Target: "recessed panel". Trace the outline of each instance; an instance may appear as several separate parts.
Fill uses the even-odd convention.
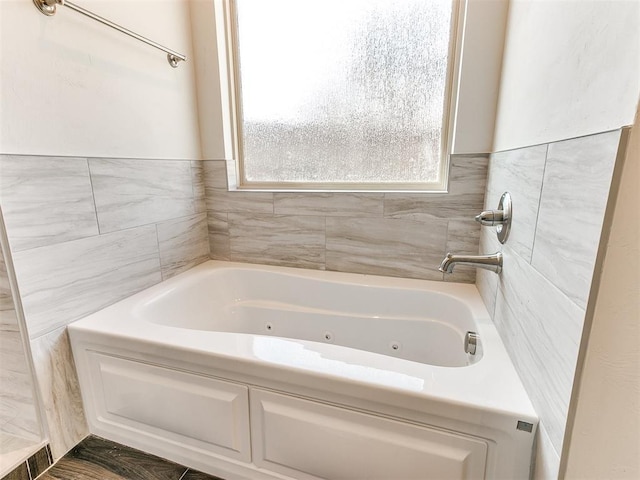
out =
[[[244,460],[250,460],[248,425],[248,387],[175,370],[92,353],[95,371],[99,376],[103,398],[97,402],[98,415],[108,421],[122,424],[155,435],[160,434],[167,439]]]
[[[252,446],[255,464],[299,479],[383,480],[484,479],[487,445],[483,440],[411,424],[260,390],[251,389]]]

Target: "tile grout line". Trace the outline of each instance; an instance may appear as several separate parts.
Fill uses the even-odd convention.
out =
[[[544,188],[544,182],[550,146],[549,142],[546,146],[545,159],[542,175],[542,179],[540,188],[540,192],[539,196],[535,222],[533,239],[531,249],[531,257],[528,263],[533,267],[533,258],[535,245],[538,232],[537,233],[538,224],[540,216],[540,209],[542,201],[542,197]]]
[[[32,474],[31,473],[31,469],[29,464],[29,460],[34,456],[32,455],[26,459],[24,463],[25,463],[27,471],[28,478],[34,480],[34,478]]]
[[[155,230],[155,234],[158,260],[159,264],[161,282],[165,280],[164,275],[164,271],[162,257],[160,249],[160,245],[158,229],[158,224],[156,223],[154,224]]]
[[[98,217],[97,209],[97,205],[95,197],[95,192],[93,184],[91,169],[90,164],[90,158],[87,157],[86,159],[89,179],[90,183],[90,187],[92,192],[92,196],[94,208],[94,212],[96,220],[96,224],[98,231],[98,235],[102,234]]]
[[[510,247],[505,246],[504,248],[509,248],[511,254],[520,258],[524,263],[528,265],[535,274],[540,276],[544,282],[548,284],[554,291],[557,294],[561,296],[571,304],[584,312],[586,310],[585,307],[581,306],[558,286],[551,280],[534,266],[528,262],[525,258]]]
[[[327,217],[325,214],[324,219],[324,267],[325,272],[327,269]]]
[[[147,227],[151,225],[155,225],[155,223],[151,223],[135,226],[127,227],[119,230],[115,230],[107,232],[65,240],[63,241],[37,246],[30,248],[19,250],[13,252],[14,254],[19,253],[25,252],[29,252],[40,249],[47,248],[55,246],[59,246],[73,242],[84,240],[97,238],[128,231],[133,230],[138,228]]]

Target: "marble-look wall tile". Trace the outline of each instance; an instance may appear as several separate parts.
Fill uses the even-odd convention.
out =
[[[532,264],[581,307],[586,308],[604,217],[621,130],[554,143],[549,146],[533,253]]]
[[[478,229],[468,222],[483,208],[488,156],[453,155],[451,164],[449,193],[371,193],[335,192],[276,193],[227,191],[227,170],[229,163],[225,161],[204,161],[206,195],[211,256],[215,259],[245,259],[237,245],[245,231],[237,227],[238,217],[233,217],[236,227],[232,226],[232,214],[243,214],[255,221],[262,219],[267,226],[280,215],[314,217],[314,226],[326,222],[337,226],[347,222],[368,219],[372,221],[365,222],[367,230],[356,235],[364,246],[368,239],[375,247],[360,250],[361,254],[350,261],[336,242],[331,253],[327,243],[323,259],[333,258],[333,264],[318,265],[319,258],[305,258],[304,252],[299,250],[283,264],[271,257],[268,263],[304,267],[310,264],[315,268],[322,268],[371,273],[375,270],[380,275],[409,275],[413,277],[443,280],[442,274],[436,270],[445,254],[447,222],[452,219],[460,222],[452,225],[449,243],[452,249],[464,248],[464,253],[477,251]],[[412,240],[403,239],[404,246],[398,247],[398,237],[388,233],[388,226],[401,225],[412,233],[418,232],[417,239],[433,236],[428,243],[417,243],[411,246]],[[461,268],[446,280],[472,283],[474,276],[472,269]],[[385,259],[387,266],[380,267],[380,251],[395,251],[402,257],[395,270],[391,265],[392,259]],[[263,236],[245,240],[252,245],[252,250],[259,251]],[[270,237],[262,248],[266,250],[274,248]],[[263,254],[244,261],[260,262]],[[331,222],[331,218],[344,218],[345,222]],[[417,267],[427,257],[428,265]],[[412,256],[416,258],[415,265],[410,266]],[[370,239],[365,238],[368,231],[373,235]],[[316,255],[315,247],[311,252]]]
[[[547,144],[492,154],[490,162],[485,203],[485,210],[496,210],[501,196],[506,190],[511,194],[514,212],[508,242],[509,246],[523,258],[530,263],[533,247],[544,171],[547,148]]]
[[[535,408],[542,419],[555,450],[561,451],[565,426],[584,319],[585,311],[580,308],[506,244],[503,248],[505,266],[499,280],[494,321]]]
[[[63,327],[31,341],[31,348],[49,431],[52,452],[54,459],[58,459],[73,447],[89,433],[84,414],[78,381],[66,327]]]
[[[2,155],[0,159],[0,198],[12,251],[18,251],[95,235],[99,233],[87,162],[84,158],[37,157]]]
[[[476,273],[476,285],[489,314],[494,318],[496,298],[498,287],[499,276],[493,272],[481,269],[478,269]],[[496,236],[495,229],[484,227],[480,231],[479,254],[493,253],[502,251],[502,246]],[[510,268],[506,263],[502,268]]]
[[[480,235],[480,225],[472,219],[466,219],[462,220],[450,220],[448,223],[446,247],[446,251],[456,254],[477,255]],[[453,273],[444,275],[444,280],[450,282],[475,283],[476,277],[476,268],[462,265],[458,265],[454,269]],[[495,253],[487,251],[482,254]]]
[[[157,231],[162,278],[164,280],[183,272],[209,259],[209,249],[207,219],[205,212],[195,215],[167,221],[157,224]]]
[[[22,341],[20,331],[0,330],[0,395],[0,431],[21,437],[26,439],[39,440],[41,434],[36,409],[31,373]]]
[[[14,311],[14,304],[10,285],[9,281],[9,277],[8,273],[7,266],[4,260],[4,255],[2,251],[0,251],[0,311]],[[2,325],[0,322],[0,326]]]
[[[0,379],[3,383],[4,388],[12,388],[12,384],[21,388],[19,395],[12,395],[2,394],[0,405],[2,409],[1,414],[3,422],[0,428],[0,432],[36,442],[40,441],[42,436],[39,422],[36,410],[37,406],[34,400],[30,375],[30,371],[28,381],[19,383],[15,382],[8,386],[5,382],[6,378],[4,376]]]
[[[28,373],[28,366],[26,362],[26,358],[21,335],[18,330],[4,329],[0,331],[0,376],[5,374],[10,375],[17,373],[21,375]],[[2,385],[3,389],[11,390],[9,384],[3,383]]]
[[[198,160],[196,161],[191,161],[191,168],[192,184],[194,203],[194,211],[197,213],[201,213],[206,212],[205,181],[204,183],[204,168],[203,161]]]
[[[485,154],[475,155],[457,155],[453,154],[450,159],[449,182],[448,192],[453,195],[474,194],[479,194],[484,195],[486,187],[486,183],[489,159],[489,156]]]
[[[230,251],[229,225],[227,213],[217,213],[209,211],[207,215],[210,254],[212,259],[221,260],[229,260],[231,256]]]
[[[300,215],[366,217],[382,217],[383,211],[383,200],[384,194],[362,193],[317,193],[308,192],[304,193],[274,193],[274,213],[280,215]]]
[[[227,163],[224,161],[204,161],[204,175],[207,210],[217,213],[236,213],[272,215],[274,211],[273,200],[274,194],[270,192],[262,192],[228,191],[227,185],[226,168]]]
[[[434,218],[451,219],[468,219],[473,218],[483,209],[488,161],[487,156],[479,156],[453,155],[451,159],[449,187],[448,193],[417,193],[413,194],[397,193],[386,193],[384,200],[384,216],[389,217],[428,221]]]
[[[155,224],[137,228],[19,252],[14,255],[14,262],[29,334],[33,338],[50,331],[154,284],[161,280],[160,267]]]
[[[505,268],[500,276],[480,270],[477,275],[477,286],[540,418],[535,478],[557,478],[570,398],[587,303],[610,184],[619,146],[620,130],[586,137],[492,154],[490,161],[485,208],[494,209],[503,191],[512,193],[514,213],[511,233],[505,245],[500,246],[495,237],[495,229],[484,227],[481,232],[480,249],[486,251],[502,248]]]
[[[39,441],[41,433],[37,415],[31,371],[19,326],[16,309],[13,299],[4,249],[0,247],[0,399],[0,431],[27,439]],[[4,227],[0,223],[0,235],[4,235]]]
[[[29,330],[54,451],[60,456],[86,433],[74,368],[63,328],[67,323],[150,286],[209,257],[205,196],[204,165],[201,161],[53,158],[0,156],[2,204],[14,253],[14,261]],[[24,398],[4,395],[6,386],[18,384],[21,392],[29,392],[25,376],[0,348],[0,363],[10,369],[0,371],[3,390],[0,400],[0,419],[5,427],[15,433],[24,433],[27,423],[16,412],[33,405]],[[15,310],[0,309],[0,335],[9,330],[15,338],[18,334]],[[0,282],[0,306],[4,307],[11,299],[6,282]],[[9,421],[2,416],[4,410],[14,417]],[[13,338],[9,343],[14,346],[22,344]]]
[[[325,264],[325,221],[323,217],[301,216],[273,216],[275,217],[229,213],[228,218],[231,260],[239,261],[308,268],[323,269]]]
[[[273,193],[232,191],[212,190],[207,189],[207,208],[218,213],[233,213],[256,214],[262,214],[268,216],[273,215]]]
[[[227,171],[227,162],[223,160],[205,160],[203,163],[203,168],[205,187],[206,190],[221,190],[225,191],[228,190]]]
[[[183,161],[114,159],[90,159],[89,164],[100,232],[105,233],[148,224],[192,214],[196,212],[192,180],[191,163]]]
[[[8,309],[0,309],[0,331],[17,332],[18,330],[18,322],[17,315],[16,311],[12,308],[11,309],[7,308]]]
[[[443,274],[437,270],[445,252],[447,220],[434,219],[429,223],[395,219],[382,219],[327,217],[326,234],[326,269],[371,274],[442,280]]]

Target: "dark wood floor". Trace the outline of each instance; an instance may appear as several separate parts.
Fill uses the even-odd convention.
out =
[[[89,436],[74,448],[45,473],[38,477],[38,480],[222,480],[222,479],[193,470],[161,458],[94,436]]]

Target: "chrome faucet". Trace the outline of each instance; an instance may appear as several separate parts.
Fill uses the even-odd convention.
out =
[[[471,255],[455,255],[448,253],[442,262],[439,268],[439,271],[449,274],[453,272],[454,267],[458,264],[465,265],[469,265],[478,268],[486,269],[498,273],[502,272],[503,256],[501,252],[496,252],[498,253],[487,255],[479,255],[475,256]]]

